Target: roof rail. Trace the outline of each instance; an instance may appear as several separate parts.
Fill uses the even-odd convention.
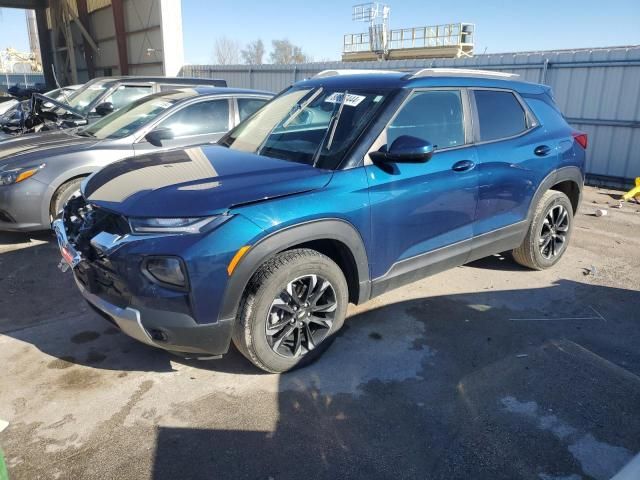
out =
[[[521,76],[518,74],[508,73],[496,71],[473,69],[449,68],[424,68],[406,77],[409,79],[440,76],[453,76],[476,77],[496,78],[505,79],[514,79]]]
[[[398,71],[387,70],[369,69],[331,69],[329,70],[325,70],[318,73],[312,78],[322,78],[336,76],[344,75],[367,74],[379,74],[402,73]]]

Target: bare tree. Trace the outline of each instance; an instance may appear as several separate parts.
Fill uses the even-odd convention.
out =
[[[263,59],[265,52],[264,44],[261,39],[259,39],[254,41],[247,44],[246,48],[241,51],[242,58],[246,64],[255,65],[260,65],[263,63]]]
[[[215,41],[214,53],[217,63],[221,65],[239,64],[240,52],[240,46],[238,42],[232,39],[225,37],[220,37]]]
[[[283,64],[304,63],[312,61],[312,58],[304,53],[301,47],[294,45],[287,39],[280,40],[272,40],[272,46],[273,50],[270,54],[270,59],[273,64]]]

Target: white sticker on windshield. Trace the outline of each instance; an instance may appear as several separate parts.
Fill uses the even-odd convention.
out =
[[[158,108],[166,109],[169,108],[172,104],[169,102],[163,101],[159,100],[161,101],[157,101],[153,104]]]
[[[347,106],[356,107],[367,97],[358,95],[351,94],[347,94],[346,98],[343,103]],[[330,95],[323,101],[330,103],[338,104],[342,103],[344,94],[339,92],[335,92]]]

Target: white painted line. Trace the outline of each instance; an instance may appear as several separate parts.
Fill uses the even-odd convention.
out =
[[[611,480],[638,480],[640,477],[640,452],[616,474]]]
[[[595,316],[567,317],[551,317],[529,318],[510,318],[509,321],[561,321],[584,320],[601,320],[606,322],[606,320],[592,305],[587,306],[597,315]]]
[[[588,317],[553,317],[531,318],[510,318],[509,321],[559,321],[582,320],[601,320],[601,317],[590,316]]]
[[[606,322],[607,321],[593,306],[589,305],[589,308],[597,314],[602,320]]]
[[[0,432],[1,432],[7,428],[9,424],[9,422],[4,420],[0,419]]]

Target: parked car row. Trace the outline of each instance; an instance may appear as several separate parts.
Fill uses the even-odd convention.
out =
[[[256,366],[268,372],[284,372],[319,358],[342,327],[348,303],[360,303],[425,276],[492,254],[511,250],[516,261],[535,270],[555,265],[567,249],[583,185],[587,136],[567,125],[547,86],[519,81],[514,75],[480,71],[425,69],[412,74],[397,72],[328,71],[292,86],[268,102],[269,94],[255,91],[199,88],[149,95],[86,127],[0,143],[0,209],[6,213],[0,228],[28,229],[45,227],[52,218],[62,257],[61,269],[71,269],[80,292],[96,311],[131,337],[147,344],[196,359],[224,356],[232,343]]]
[[[182,87],[208,86],[213,87],[226,87],[226,81],[218,79],[155,77],[107,77],[93,79],[82,86],[71,96],[65,100],[35,93],[31,98],[29,111],[0,121],[0,130],[7,134],[16,135],[41,131],[70,128],[89,124],[104,116],[114,112],[136,100],[150,94]]]
[[[0,142],[0,230],[29,231],[46,229],[68,200],[78,190],[83,179],[108,164],[127,157],[138,157],[157,150],[214,142],[230,129],[269,100],[272,93],[225,88],[199,87],[157,93],[143,97],[87,126],[58,131],[25,135]]]

